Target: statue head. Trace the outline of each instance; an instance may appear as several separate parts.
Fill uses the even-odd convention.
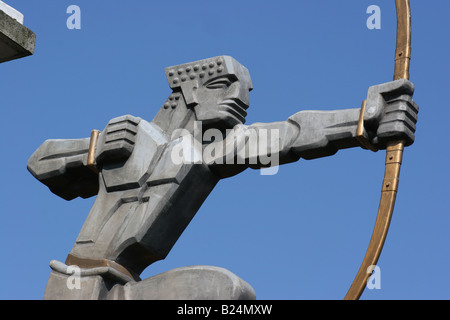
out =
[[[165,71],[170,87],[175,91],[181,91],[186,103],[187,107],[193,109],[196,115],[197,121],[202,121],[203,125],[210,127],[225,128],[231,128],[240,123],[245,123],[246,111],[249,106],[249,92],[253,89],[251,79],[248,70],[231,56],[220,56],[166,68]]]

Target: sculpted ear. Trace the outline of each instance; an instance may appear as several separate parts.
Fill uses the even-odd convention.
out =
[[[187,105],[188,107],[192,107],[198,104],[197,96],[198,82],[199,81],[187,81],[189,82],[182,83],[180,86]]]

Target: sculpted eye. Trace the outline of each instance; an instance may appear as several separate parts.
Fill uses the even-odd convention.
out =
[[[213,80],[207,84],[206,83],[206,88],[211,89],[221,89],[230,86],[232,82],[227,78],[220,78]]]

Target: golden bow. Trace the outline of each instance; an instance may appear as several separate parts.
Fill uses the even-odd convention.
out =
[[[376,221],[371,239],[363,261],[359,270],[353,282],[344,299],[347,300],[355,300],[359,299],[365,288],[368,280],[371,275],[372,266],[376,265],[383,247],[389,227],[395,203],[398,187],[400,170],[404,146],[403,141],[398,141],[390,143],[386,150],[386,156],[385,171],[380,202]],[[395,58],[395,63],[394,80],[405,79],[409,79],[409,68],[411,56],[411,13],[409,0],[396,0],[397,22],[397,40]]]

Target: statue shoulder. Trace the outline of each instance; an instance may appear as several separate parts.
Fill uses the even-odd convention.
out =
[[[153,123],[140,119],[138,124],[134,141],[133,151],[127,159],[117,163],[105,164],[101,170],[106,189],[108,192],[138,188],[143,184],[148,176],[148,172],[151,170],[151,166],[157,159],[169,141],[160,128]]]

